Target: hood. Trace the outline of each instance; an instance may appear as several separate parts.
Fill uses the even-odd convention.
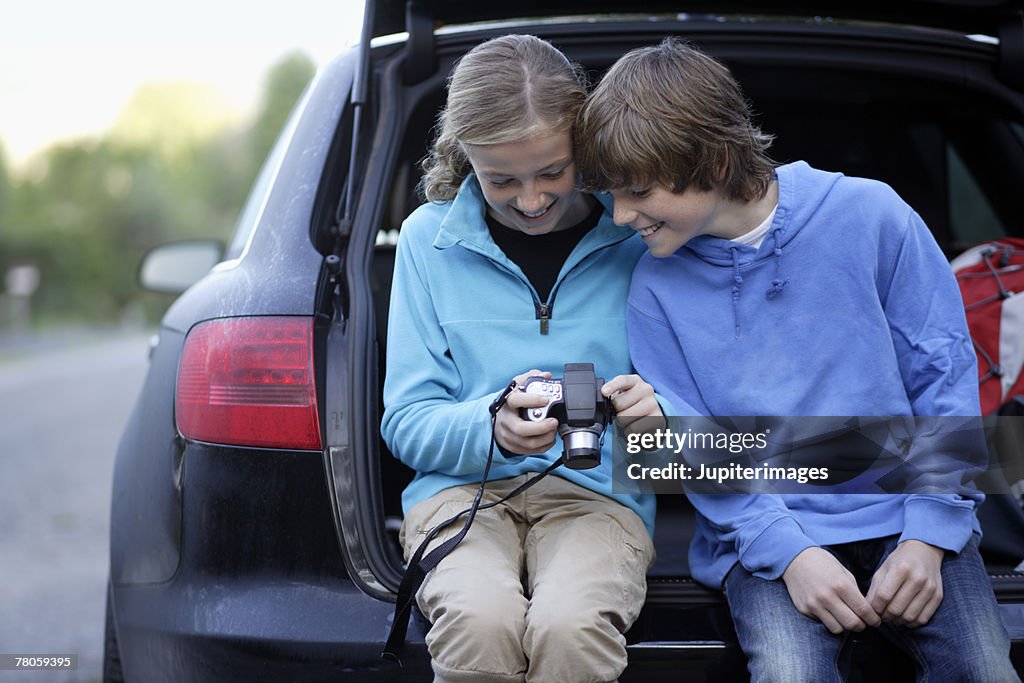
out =
[[[838,173],[813,172],[807,163],[801,161],[778,167],[776,171],[779,193],[778,203],[772,223],[759,248],[738,244],[727,239],[706,235],[695,237],[685,244],[681,249],[712,265],[732,269],[730,300],[734,322],[735,339],[739,339],[743,331],[740,313],[740,298],[744,296],[745,272],[748,278],[752,269],[773,268],[769,282],[765,282],[763,294],[765,300],[772,301],[781,297],[790,281],[790,271],[786,266],[787,246],[797,237],[812,215],[817,211],[842,175]]]
[[[811,167],[805,162],[801,161],[781,166],[776,169],[779,191],[778,207],[767,235],[758,249],[737,244],[731,240],[708,235],[700,235],[688,241],[682,248],[690,251],[702,260],[717,266],[744,266],[752,262],[781,257],[778,251],[784,251],[789,242],[793,240],[842,175],[841,173],[808,173]]]

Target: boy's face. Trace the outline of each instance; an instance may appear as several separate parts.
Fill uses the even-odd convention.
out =
[[[730,239],[742,235],[751,228],[740,225],[730,225],[731,203],[719,190],[703,191],[690,187],[680,193],[675,193],[659,184],[646,188],[631,188],[612,190],[615,223],[630,227],[640,233],[652,255],[661,258],[671,255],[696,235],[710,234]]]
[[[577,174],[573,158],[571,137],[567,131],[536,134],[520,141],[488,145],[466,145],[467,155],[480,183],[490,216],[506,226],[533,235],[544,234],[569,228],[587,216],[587,203],[576,182]]]

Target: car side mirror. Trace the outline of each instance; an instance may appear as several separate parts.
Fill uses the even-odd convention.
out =
[[[180,294],[197,282],[204,276],[222,259],[225,245],[215,240],[189,240],[170,243],[155,247],[146,253],[140,265],[138,279],[141,286],[150,291],[172,294]]]

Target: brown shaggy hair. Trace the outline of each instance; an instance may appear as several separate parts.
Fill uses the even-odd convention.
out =
[[[752,121],[750,109],[736,80],[725,66],[691,45],[670,37],[658,45],[634,50],[621,57],[602,79],[581,110],[577,126],[576,155],[586,190],[595,191],[632,188],[639,189],[658,184],[678,194],[691,185],[703,191],[720,188],[730,200],[750,201],[765,195],[773,177],[774,162],[766,155],[773,137],[762,133]]]

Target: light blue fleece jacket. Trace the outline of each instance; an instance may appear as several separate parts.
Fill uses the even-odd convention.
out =
[[[631,274],[645,247],[632,230],[616,226],[611,219],[608,198],[599,197],[606,209],[597,226],[587,233],[566,260],[547,301],[542,303],[523,272],[494,244],[484,219],[485,205],[477,179],[470,174],[454,201],[420,206],[403,223],[398,244],[390,306],[382,435],[394,455],[418,473],[402,495],[404,511],[448,487],[481,481],[491,436],[489,406],[514,376],[535,368],[561,378],[566,362],[593,362],[597,375],[606,379],[632,372],[626,336],[625,305]],[[605,439],[601,466],[586,470],[555,469],[554,474],[608,496],[636,511],[653,534],[655,497],[611,493],[611,438]],[[561,439],[546,454],[505,458],[496,447],[489,479],[496,480],[542,470],[561,455]],[[541,333],[541,304],[548,305],[550,321],[546,335]]]
[[[922,219],[884,183],[818,171],[801,162],[778,167],[779,204],[768,234],[758,249],[710,236],[697,236],[672,255],[659,260],[646,253],[637,266],[630,293],[628,319],[631,354],[638,372],[682,415],[751,416],[971,416],[979,414],[976,361],[959,291],[948,263]],[[716,589],[736,562],[765,580],[780,577],[792,559],[805,548],[895,535],[959,552],[978,527],[974,509],[981,498],[946,495],[691,495],[699,516],[689,558],[693,578]]]

